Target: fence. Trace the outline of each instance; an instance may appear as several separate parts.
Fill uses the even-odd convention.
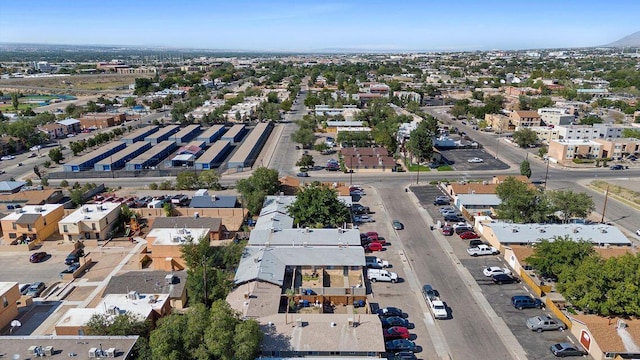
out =
[[[553,313],[556,317],[566,325],[568,329],[571,329],[572,325],[572,321],[568,318],[558,306],[557,304],[553,302],[550,298],[546,298],[546,309]]]
[[[532,290],[537,296],[541,296],[546,293],[550,292],[552,289],[552,287],[548,285],[538,285],[529,275],[523,268],[520,272],[520,275],[523,280]]]

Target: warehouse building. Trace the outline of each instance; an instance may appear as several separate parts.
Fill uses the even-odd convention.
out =
[[[228,140],[218,140],[201,156],[195,161],[194,165],[197,170],[206,170],[214,168],[219,167],[222,163],[231,149],[231,142]]]
[[[129,161],[126,165],[126,170],[134,171],[137,170],[142,170],[149,167],[154,166],[174,151],[176,147],[175,141],[171,140],[165,140],[155,145],[149,150]]]
[[[152,126],[148,127],[141,128],[127,135],[119,140],[127,144],[132,144],[139,141],[143,141],[146,137],[153,133],[157,132],[160,128],[157,126]]]
[[[184,166],[189,166],[193,165],[197,157],[204,152],[205,142],[201,141],[194,140],[179,149],[176,154],[171,160],[171,167]]]
[[[236,124],[231,127],[221,138],[223,140],[228,140],[233,144],[240,142],[240,141],[244,136],[246,134],[246,130],[245,125],[240,124]]]
[[[182,145],[186,144],[190,141],[195,138],[200,131],[200,125],[195,124],[193,125],[189,125],[183,128],[169,139],[175,139],[177,145]]]
[[[65,163],[63,166],[63,171],[68,172],[76,172],[93,169],[95,164],[108,157],[126,148],[126,143],[116,141],[107,144],[83,156],[77,158],[73,158]]]
[[[163,141],[168,140],[171,136],[179,131],[180,127],[177,125],[170,125],[159,129],[158,131],[144,138],[145,141],[149,141],[153,146]]]
[[[268,123],[258,123],[254,128],[246,139],[233,155],[229,161],[228,166],[230,168],[242,169],[243,168],[252,166],[270,134],[274,124],[270,122]]]
[[[225,133],[226,129],[223,125],[215,125],[207,129],[196,138],[196,140],[204,141],[208,145],[213,143],[217,140]]]
[[[94,166],[94,170],[97,171],[113,171],[113,170],[125,167],[126,162],[140,155],[151,148],[151,143],[144,141],[142,142],[137,142],[114,154],[98,162]]]

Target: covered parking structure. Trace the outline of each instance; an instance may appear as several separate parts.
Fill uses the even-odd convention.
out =
[[[147,127],[141,128],[127,135],[119,140],[127,144],[132,144],[139,141],[143,141],[149,135],[158,131],[159,127],[154,125],[154,126]]]
[[[204,141],[208,145],[212,144],[217,140],[225,133],[226,129],[223,125],[213,125],[200,134],[195,140]]]
[[[231,149],[231,142],[228,140],[218,140],[201,156],[195,161],[194,165],[197,170],[206,170],[214,168],[219,167]]]
[[[149,141],[153,145],[157,144],[163,141],[168,140],[171,136],[179,131],[180,127],[177,125],[169,125],[159,129],[157,132],[156,132],[144,138],[145,141]]]
[[[77,158],[67,161],[63,166],[63,171],[68,172],[76,172],[93,169],[95,164],[104,159],[126,148],[126,143],[116,141],[107,144],[89,153]]]
[[[266,123],[258,123],[234,154],[229,161],[228,166],[230,168],[234,168],[239,169],[252,166],[270,134],[273,127],[273,123],[270,122]]]
[[[139,155],[133,159],[129,161],[126,165],[126,170],[134,171],[137,170],[142,170],[148,167],[153,166],[157,164],[163,159],[173,152],[177,146],[173,140],[165,140],[152,147],[151,149]]]
[[[116,169],[125,167],[127,161],[136,157],[151,148],[151,144],[145,141],[143,142],[137,142],[114,154],[98,162],[94,166],[94,171],[112,171]]]

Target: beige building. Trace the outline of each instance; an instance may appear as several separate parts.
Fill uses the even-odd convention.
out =
[[[623,158],[626,156],[640,152],[640,140],[633,138],[615,138],[611,139],[599,139],[593,140],[598,143],[602,144],[601,153],[601,157],[606,158],[618,159]]]
[[[573,158],[592,159],[602,158],[602,150],[603,146],[599,141],[601,140],[575,139],[561,139],[559,140],[552,140],[549,144],[548,154],[549,158],[556,162],[563,163],[572,162]]]
[[[529,128],[536,133],[537,137],[542,143],[547,144],[554,140],[560,140],[560,135],[558,129],[553,127],[541,126],[534,126]]]
[[[511,118],[507,116],[500,114],[485,114],[485,121],[488,123],[486,124],[495,130],[493,131],[501,132],[512,131],[516,128],[511,123]]]
[[[510,115],[512,124],[515,128],[517,130],[522,127],[526,127],[529,128],[535,126],[541,126],[541,118],[539,114],[535,111],[524,111],[520,110],[518,111],[513,111]]]
[[[46,204],[42,205],[29,205],[16,209],[11,213],[0,220],[4,238],[9,243],[16,244],[22,241],[30,242],[31,241],[41,241],[45,240],[56,232],[58,223],[64,215],[63,205],[57,204]]]
[[[59,221],[58,226],[59,233],[63,236],[64,240],[71,241],[76,241],[86,239],[92,239],[103,240],[108,238],[109,234],[117,223],[118,218],[120,214],[121,205],[118,203],[107,202],[102,204],[87,204],[82,206],[69,215]]]
[[[0,282],[0,330],[11,324],[11,322],[16,318],[19,313],[17,303],[20,298],[20,292],[18,287],[18,283],[14,282]]]

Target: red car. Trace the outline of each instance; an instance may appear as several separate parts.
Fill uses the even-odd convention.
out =
[[[464,240],[471,239],[475,239],[480,238],[480,236],[474,232],[470,231],[466,231],[468,232],[461,233],[460,236],[461,239],[466,239]]]
[[[383,248],[381,244],[377,242],[373,242],[364,246],[365,251],[371,252],[376,251],[383,251]]]
[[[394,326],[386,329],[383,329],[383,335],[385,340],[390,339],[409,339],[410,335],[408,330],[406,327],[398,326]]]
[[[29,261],[32,263],[37,263],[42,261],[47,257],[47,253],[45,252],[37,252],[30,255]]]
[[[372,231],[365,233],[365,235],[372,240],[378,240],[379,234],[377,232]]]
[[[454,231],[452,227],[450,226],[446,226],[442,228],[442,232],[444,235],[449,236],[453,235]]]

